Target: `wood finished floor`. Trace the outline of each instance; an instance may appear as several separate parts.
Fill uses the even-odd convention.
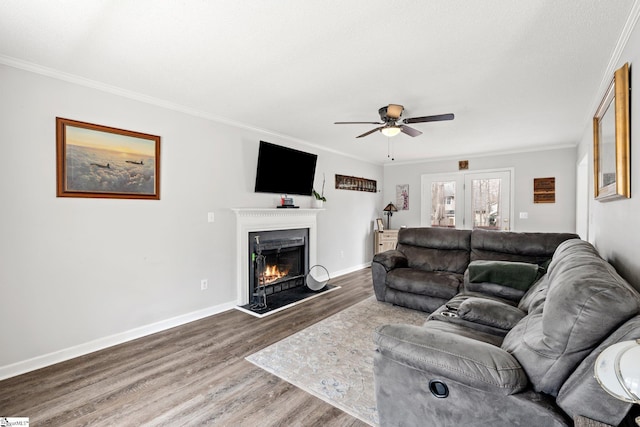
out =
[[[358,302],[373,294],[370,269],[364,269],[335,279],[330,282],[342,288],[260,320],[235,309],[178,327],[0,382],[0,416],[22,416],[30,418],[31,426],[110,426],[169,425],[264,426],[366,426],[366,424],[244,360],[246,356],[309,326]]]

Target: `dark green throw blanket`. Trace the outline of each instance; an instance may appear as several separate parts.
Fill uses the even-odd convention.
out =
[[[489,282],[511,287],[520,290],[525,291],[539,278],[539,269],[543,273],[545,269],[541,269],[537,264],[518,262],[479,260],[470,262],[468,268],[470,282],[475,283]]]

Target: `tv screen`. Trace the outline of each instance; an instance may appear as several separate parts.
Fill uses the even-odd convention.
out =
[[[255,188],[255,192],[303,195],[311,195],[313,187],[317,157],[316,155],[266,142],[260,141]]]

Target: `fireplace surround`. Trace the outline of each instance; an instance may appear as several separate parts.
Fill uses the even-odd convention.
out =
[[[250,293],[249,288],[250,280],[249,263],[250,265],[249,233],[279,230],[308,229],[308,261],[307,268],[316,264],[317,214],[324,209],[284,209],[262,208],[236,208],[232,209],[236,216],[236,273],[237,305],[241,306],[250,303]]]

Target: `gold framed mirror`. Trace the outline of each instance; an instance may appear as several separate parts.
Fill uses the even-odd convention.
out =
[[[601,102],[593,119],[594,145],[594,197],[600,201],[607,201],[622,198],[630,198],[630,126],[629,103],[629,64],[625,63],[621,68],[615,71],[614,77]]]

